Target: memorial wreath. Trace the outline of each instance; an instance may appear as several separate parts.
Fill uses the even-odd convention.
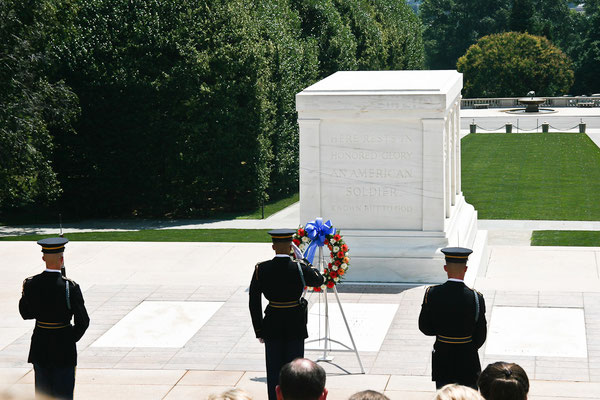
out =
[[[345,242],[342,235],[332,226],[331,221],[323,222],[321,218],[317,219],[299,227],[294,235],[293,240],[294,244],[303,252],[305,258],[312,263],[317,247],[327,246],[330,252],[330,262],[328,262],[322,273],[325,278],[324,284],[320,287],[313,288],[313,291],[318,292],[324,291],[327,288],[333,288],[336,284],[342,280],[349,267],[350,256],[348,256],[349,250],[348,246]]]

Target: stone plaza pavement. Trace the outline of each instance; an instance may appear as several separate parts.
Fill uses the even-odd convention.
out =
[[[207,395],[233,387],[245,388],[257,399],[266,399],[263,346],[254,338],[247,307],[247,285],[256,261],[271,258],[270,244],[198,243],[73,242],[68,245],[66,259],[68,275],[81,284],[92,323],[78,346],[80,359],[77,374],[76,399],[205,399]],[[490,235],[490,258],[488,268],[476,279],[475,287],[486,296],[489,339],[480,352],[483,365],[498,360],[517,362],[524,367],[532,381],[529,399],[600,399],[600,248],[545,248],[503,244],[500,231]],[[361,374],[353,353],[333,353],[335,365],[322,363],[328,372],[327,383],[331,399],[345,399],[358,390],[371,389],[383,391],[392,399],[432,399],[434,386],[430,379],[430,353],[433,340],[418,332],[417,321],[425,286],[341,284],[339,294],[348,314],[356,311],[353,306],[367,307],[362,325],[360,317],[352,323],[366,374]],[[35,242],[0,242],[1,267],[0,298],[0,388],[28,399],[33,396],[33,375],[26,359],[33,322],[21,320],[17,308],[22,280],[42,270],[41,254]],[[169,319],[170,312],[159,312],[137,320],[134,324],[149,324],[148,329],[167,329],[159,338],[180,340],[179,344],[155,347],[142,337],[137,344],[128,343],[136,326],[118,330],[115,325],[125,323],[142,303],[167,306],[169,310],[180,307],[212,304],[218,307],[199,328],[194,328],[186,337],[184,331],[196,322],[180,317]],[[309,351],[306,355],[315,360],[322,352]],[[318,315],[313,307],[310,318],[313,324]],[[311,303],[318,304],[322,299],[312,294]],[[389,318],[389,324],[376,324]],[[152,337],[148,330],[143,336]]]

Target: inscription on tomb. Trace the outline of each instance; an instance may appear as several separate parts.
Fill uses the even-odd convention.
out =
[[[416,172],[412,169],[403,169],[381,168],[369,168],[347,169],[338,168],[332,170],[332,175],[338,178],[376,179],[406,179],[413,178]]]
[[[402,134],[398,135],[380,135],[376,134],[372,135],[358,134],[340,134],[330,136],[328,143],[333,145],[338,144],[351,144],[355,145],[364,144],[384,144],[413,143],[413,139],[411,136]]]
[[[337,220],[344,219],[345,227],[363,223],[367,220],[376,227],[393,224],[405,229],[419,229],[421,221],[422,195],[422,153],[420,131],[409,126],[404,132],[399,132],[397,123],[380,125],[376,127],[370,126],[367,130],[361,122],[352,122],[335,123],[327,121],[321,128],[324,134],[321,138],[321,189],[325,199],[323,213],[329,215]]]

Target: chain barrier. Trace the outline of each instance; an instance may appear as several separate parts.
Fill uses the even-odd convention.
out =
[[[500,127],[496,129],[486,129],[477,124],[476,123],[476,127],[482,130],[489,131],[493,131],[500,130],[505,128],[505,125],[503,125]]]
[[[537,127],[531,129],[519,128],[518,129],[518,130],[523,131],[531,131],[538,130],[541,126],[542,128],[542,125],[538,125]]]
[[[557,130],[563,131],[567,131],[575,129],[579,129],[579,124],[571,128],[565,129],[560,129],[556,127],[552,126],[554,125],[549,125],[550,128]]]
[[[550,128],[556,131],[563,132],[567,132],[573,130],[579,131],[580,123],[570,128],[562,129],[549,124],[546,125]],[[527,132],[536,131],[543,127],[543,126],[547,124],[540,124],[533,128],[529,129],[521,128],[513,124],[509,124],[518,131],[523,131]],[[505,124],[495,129],[487,129],[483,127],[478,124],[474,124],[478,130],[488,131],[491,132],[495,131],[504,130],[507,124]]]

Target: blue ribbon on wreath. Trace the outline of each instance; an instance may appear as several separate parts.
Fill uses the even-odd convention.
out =
[[[332,224],[330,220],[324,223],[321,217],[307,223],[304,229],[307,235],[311,242],[307,248],[304,253],[304,258],[308,260],[312,265],[313,261],[315,252],[318,247],[324,247],[324,242],[328,235],[335,235],[336,229],[332,227]]]

